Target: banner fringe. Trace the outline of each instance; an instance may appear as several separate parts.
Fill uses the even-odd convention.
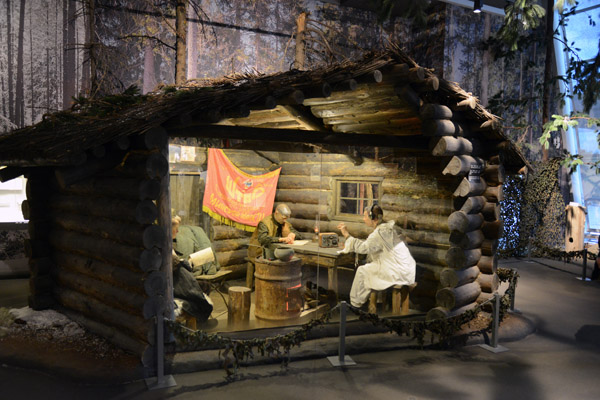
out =
[[[202,211],[206,213],[211,217],[216,220],[226,225],[230,226],[249,232],[254,232],[256,229],[256,227],[239,223],[239,222],[234,221],[222,216],[219,214],[211,210],[207,207],[203,205]]]

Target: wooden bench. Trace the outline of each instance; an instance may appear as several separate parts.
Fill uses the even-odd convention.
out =
[[[391,287],[392,303],[392,315],[407,315],[409,312],[409,293],[417,286],[417,282],[410,285],[395,285]],[[377,299],[380,292],[383,299],[383,303],[387,304],[385,297],[387,290],[381,291],[372,290],[369,297],[368,312],[373,314],[377,313]]]

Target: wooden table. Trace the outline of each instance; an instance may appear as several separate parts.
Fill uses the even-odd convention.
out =
[[[317,242],[309,242],[303,245],[289,244],[285,244],[278,245],[279,247],[292,248],[297,256],[302,259],[304,265],[324,267],[328,269],[328,289],[332,290],[338,294],[338,266],[353,266],[355,261],[355,257],[354,253],[343,254],[337,252],[342,250],[342,248],[325,248],[319,247]]]

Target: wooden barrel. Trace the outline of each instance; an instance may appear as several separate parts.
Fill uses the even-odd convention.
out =
[[[291,319],[299,317],[302,309],[301,282],[301,278],[302,274],[301,269],[302,264],[301,259],[295,257],[288,261],[275,260],[271,261],[260,257],[255,261],[255,317],[270,320],[282,320]]]

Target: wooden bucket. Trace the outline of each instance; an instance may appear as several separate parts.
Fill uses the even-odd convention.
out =
[[[255,317],[270,320],[283,320],[296,318],[300,316],[302,310],[301,281],[302,274],[301,269],[302,263],[300,258],[295,257],[288,261],[275,260],[271,261],[260,257],[255,261]]]

